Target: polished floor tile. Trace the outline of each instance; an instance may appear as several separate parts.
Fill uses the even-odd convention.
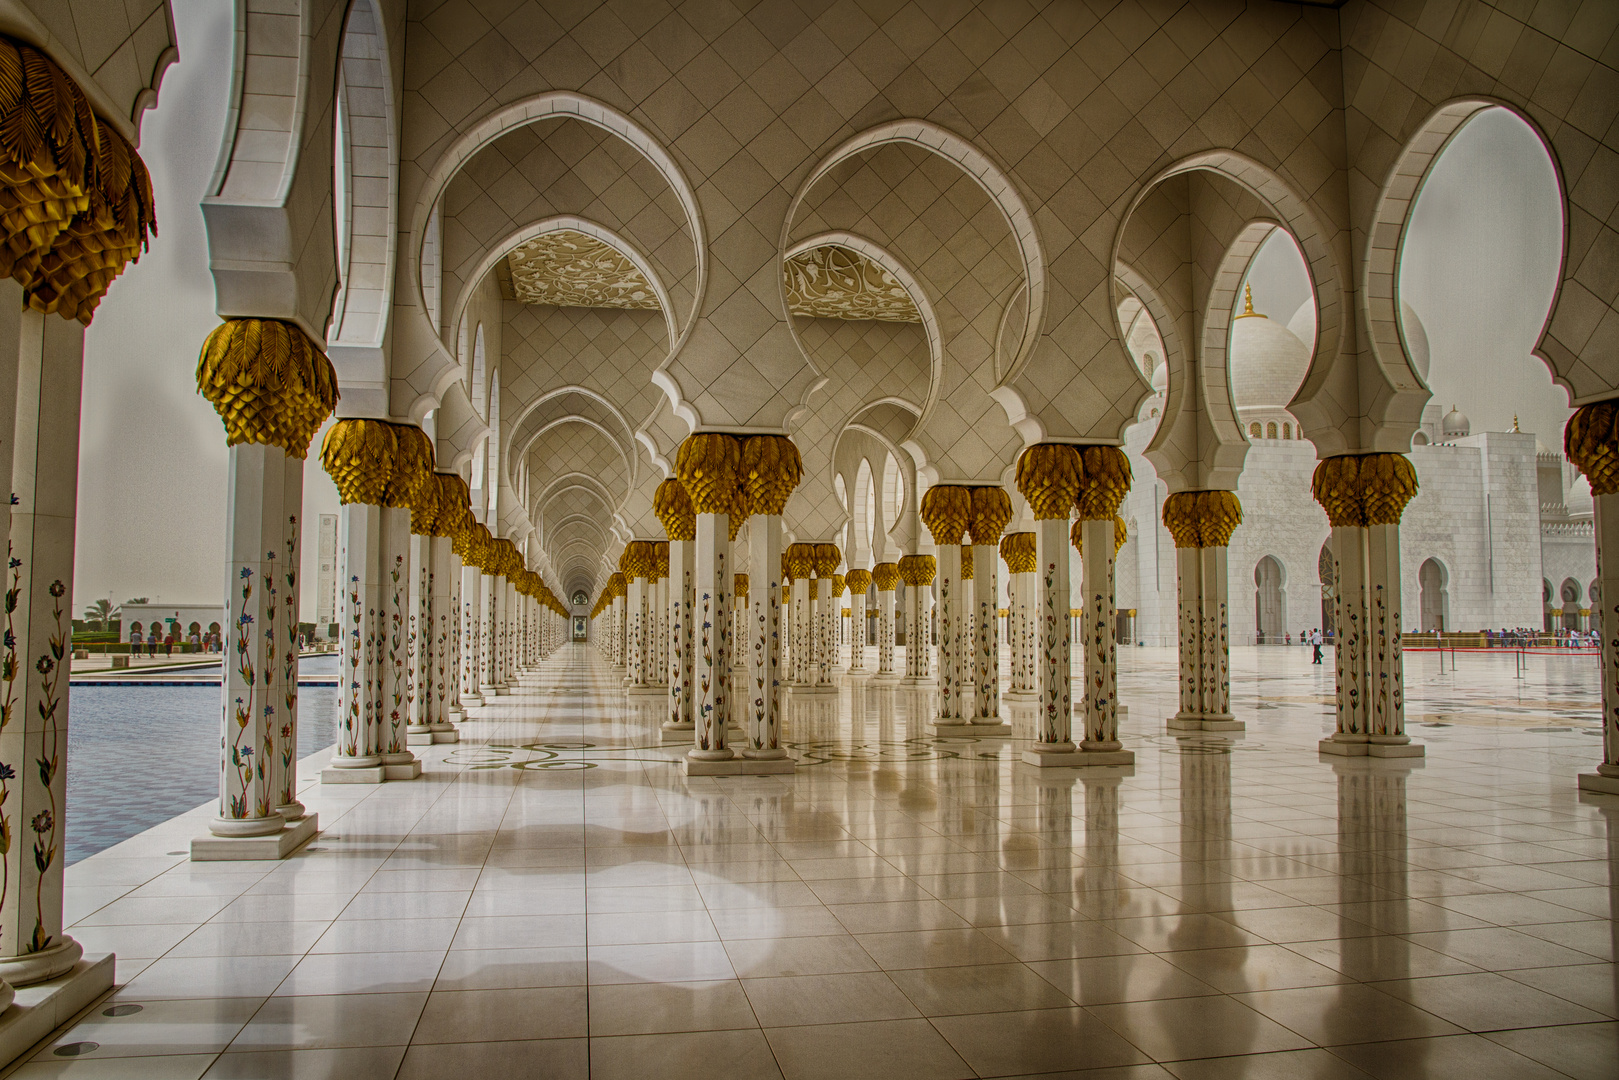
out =
[[[1520,679],[1510,657],[1467,656],[1465,677],[1409,654],[1407,710],[1426,758],[1383,761],[1323,758],[1315,741],[1331,729],[1332,671],[1282,648],[1233,651],[1233,702],[1247,732],[1169,734],[1160,721],[1176,709],[1176,660],[1171,650],[1126,650],[1120,682],[1133,768],[1035,770],[1018,762],[1022,741],[935,740],[925,731],[933,696],[842,677],[837,697],[787,698],[784,742],[800,766],[792,777],[687,778],[657,731],[663,704],[630,699],[591,651],[572,647],[461,722],[462,743],[419,748],[427,771],[413,783],[322,789],[318,755],[300,764],[300,796],[326,827],[321,842],[272,867],[151,861],[179,844],[177,820],[68,868],[69,929],[89,948],[117,951],[120,989],[15,1072],[16,1077],[331,1077],[346,1080],[495,1076],[838,1080],[1041,1076],[1048,1080],[1326,1080],[1619,1075],[1613,888],[1619,884],[1619,798],[1579,795],[1571,777],[1594,760],[1595,669],[1580,658],[1536,657]],[[53,1052],[67,1043],[98,1045],[69,1058]]]

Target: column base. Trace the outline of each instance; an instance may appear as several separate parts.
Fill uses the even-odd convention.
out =
[[[466,707],[474,707],[484,705],[484,700],[482,694],[475,692],[463,692],[460,696],[460,703],[463,712]]]
[[[305,818],[307,813],[306,806],[295,799],[292,802],[276,807],[276,812],[287,822],[296,822]]]
[[[938,737],[1010,738],[1012,734],[1011,725],[996,718],[991,722],[980,723],[969,720],[929,721],[928,728],[931,735]]]
[[[460,741],[459,731],[452,723],[432,724],[431,734],[433,743],[456,743]]]
[[[48,981],[17,989],[11,1005],[0,1017],[0,1069],[9,1065],[67,1023],[113,987],[115,979],[115,956],[109,952],[82,957],[65,973]]]
[[[402,780],[413,780],[422,776],[422,764],[412,754],[385,755],[382,767],[384,779],[389,781]]]
[[[838,688],[833,684],[812,684],[803,686],[796,685],[785,688],[788,694],[795,697],[836,696]]]
[[[406,730],[406,746],[416,746],[431,745],[434,740],[431,728],[427,728],[420,731]]]
[[[190,862],[232,861],[273,861],[285,858],[319,833],[318,814],[311,814],[288,823],[276,834],[253,837],[223,837],[212,835],[194,838],[190,846]],[[375,770],[340,770],[344,772],[381,772],[381,767]]]
[[[898,674],[890,672],[888,673],[878,672],[871,675],[869,682],[871,685],[894,686],[900,684],[903,677]]]
[[[14,987],[44,983],[67,975],[83,958],[83,948],[75,939],[63,932],[56,943],[40,951],[8,958],[0,963],[0,976]]]
[[[1176,716],[1166,720],[1166,729],[1172,731],[1246,731],[1246,722],[1236,720],[1234,716],[1221,717]]]
[[[384,768],[380,763],[373,767],[353,768],[328,767],[322,770],[320,778],[322,784],[379,784],[385,781]]]
[[[492,689],[496,696],[509,696],[513,693],[510,685],[497,685],[487,689]]]
[[[1021,755],[1022,763],[1040,767],[1083,768],[1106,766],[1133,766],[1135,762],[1135,752],[1126,750],[1095,750],[1077,749],[1066,752],[1054,749],[1050,751],[1024,750]]]
[[[744,756],[720,760],[704,760],[688,755],[686,759],[686,776],[790,775],[796,772],[797,762],[790,757],[759,759]]]
[[[1008,691],[1001,695],[1002,701],[1017,703],[1037,703],[1039,699],[1039,693],[1030,691]]]
[[[1361,735],[1334,735],[1317,743],[1320,754],[1349,757],[1402,758],[1415,758],[1426,757],[1424,744],[1409,741],[1408,736],[1382,737],[1375,742],[1373,737]],[[1402,742],[1388,741],[1392,738],[1406,739]]]
[[[648,698],[652,697],[665,698],[669,695],[667,686],[653,685],[642,685],[627,688],[625,692],[627,697],[636,698]]]
[[[907,689],[934,689],[938,686],[936,680],[930,677],[904,676],[897,679],[898,685]]]

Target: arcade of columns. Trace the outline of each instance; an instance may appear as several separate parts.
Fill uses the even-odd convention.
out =
[[[0,36],[0,291],[0,466],[12,472],[5,640],[0,679],[0,1006],[13,989],[77,975],[83,951],[62,927],[70,628],[84,329],[109,285],[155,231],[150,181],[133,144],[43,48]],[[999,485],[930,487],[921,511],[937,551],[848,570],[856,628],[847,670],[889,683],[937,687],[937,733],[1001,733],[996,605],[1001,560],[1011,574],[1012,700],[1034,700],[1038,735],[1022,759],[1037,766],[1129,763],[1118,737],[1113,582],[1118,508],[1132,481],[1122,452],[1110,445],[1034,442],[1016,460],[1016,482],[1035,529],[1006,535],[1010,497]],[[791,772],[781,733],[782,692],[823,693],[836,684],[839,550],[826,543],[785,545],[782,513],[803,472],[788,436],[698,431],[686,438],[657,499],[667,538],[627,553],[596,606],[594,640],[637,692],[668,696],[664,731],[690,742],[689,773]],[[433,443],[415,423],[351,416],[332,425],[320,454],[342,497],[343,627],[337,745],[321,780],[332,783],[404,782],[422,775],[411,745],[454,740],[466,711],[506,692],[568,640],[567,614],[511,541],[474,519],[464,478],[436,470]],[[281,858],[318,828],[296,800],[299,580],[303,470],[311,439],[337,405],[337,377],[319,342],[268,300],[261,317],[234,311],[202,347],[197,386],[221,414],[230,451],[225,589],[229,633],[222,700],[219,814],[192,847],[193,859]],[[1406,757],[1424,752],[1404,732],[1398,524],[1418,481],[1405,455],[1325,445],[1312,490],[1330,518],[1335,578],[1337,732],[1320,746],[1328,755]],[[1177,548],[1181,702],[1174,728],[1230,729],[1226,548],[1242,512],[1229,486],[1211,482],[1175,490],[1162,511]],[[1579,786],[1619,795],[1619,398],[1583,404],[1566,426],[1565,451],[1594,493],[1603,633],[1603,760]],[[1078,542],[1082,562],[1079,642],[1083,686],[1075,701],[1067,544]],[[869,670],[863,645],[867,574],[878,604],[877,668]],[[905,671],[895,670],[895,589],[907,585]],[[731,568],[731,543],[748,522],[746,581]]]

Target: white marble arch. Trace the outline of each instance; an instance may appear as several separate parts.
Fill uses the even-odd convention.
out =
[[[1561,165],[1542,127],[1517,106],[1485,96],[1473,95],[1441,104],[1420,124],[1395,161],[1377,198],[1361,264],[1362,276],[1359,300],[1368,333],[1368,350],[1397,396],[1387,405],[1385,422],[1409,440],[1420,424],[1422,410],[1432,395],[1415,369],[1399,315],[1399,268],[1413,209],[1436,162],[1462,127],[1481,112],[1497,108],[1512,114],[1534,133],[1551,162],[1563,230],[1556,286],[1532,354],[1548,367],[1554,382],[1565,389],[1574,405],[1613,396],[1613,380],[1601,377],[1555,335],[1554,325],[1564,290],[1572,277],[1568,264],[1569,204]]]
[[[682,206],[693,241],[697,274],[692,306],[670,348],[670,358],[677,354],[695,326],[706,291],[708,276],[707,240],[696,194],[675,159],[646,129],[607,104],[570,91],[550,91],[498,108],[467,127],[443,152],[423,179],[410,214],[410,231],[405,261],[411,287],[414,329],[399,343],[430,354],[412,358],[408,381],[417,398],[410,410],[425,412],[444,377],[443,367],[455,363],[428,317],[427,284],[423,276],[422,253],[429,218],[452,179],[475,154],[510,130],[553,118],[572,119],[596,126],[625,141],[659,171]],[[664,305],[667,317],[680,317]]]
[[[785,215],[780,246],[786,259],[789,238],[801,205],[818,181],[840,163],[860,153],[885,144],[900,143],[913,145],[952,162],[973,178],[1003,214],[1015,238],[1022,259],[1027,309],[1023,334],[1013,360],[1000,382],[1007,383],[1013,380],[1032,351],[1043,318],[1045,294],[1045,259],[1035,222],[1015,184],[994,162],[971,142],[938,125],[919,119],[903,119],[879,125],[851,137],[825,157],[802,181]],[[915,300],[921,291],[906,283]]]
[[[334,304],[328,343],[335,345],[379,347],[383,344],[392,295],[397,236],[398,190],[398,124],[389,49],[380,8],[375,0],[353,0],[345,24],[338,73],[337,111],[344,139],[339,165],[343,175],[343,204],[335,207],[339,241],[338,289]]]
[[[885,248],[867,238],[845,230],[832,230],[809,237],[785,247],[781,257],[782,264],[805,252],[826,247],[840,247],[861,255],[894,275],[906,290],[919,314],[929,350],[930,376],[925,402],[931,403],[936,396],[943,374],[943,348],[938,319],[930,299],[908,266]],[[810,352],[803,344],[794,318],[788,317],[787,322],[794,341],[807,364],[821,376],[810,384],[803,402],[787,416],[787,426],[790,433],[796,421],[811,408],[806,402],[829,381],[816,366]],[[783,311],[788,311],[784,277],[777,282],[781,290]]]
[[[586,422],[609,438],[627,462],[626,473],[632,485],[636,474],[636,430],[618,408],[604,396],[588,388],[575,385],[553,387],[528,404],[508,422],[504,448],[506,462],[526,459],[536,440],[559,423],[575,420]]]
[[[1349,277],[1333,247],[1334,241],[1305,199],[1274,171],[1234,150],[1216,149],[1194,154],[1173,163],[1141,185],[1119,222],[1112,249],[1114,266],[1119,265],[1132,215],[1160,184],[1173,177],[1199,171],[1215,174],[1236,184],[1261,203],[1290,232],[1303,255],[1311,280],[1317,311],[1317,334],[1311,367],[1290,409],[1314,433],[1311,437],[1323,457],[1357,448],[1360,436],[1357,386],[1352,353],[1343,353]],[[1110,282],[1112,311],[1117,325],[1119,282],[1116,274]],[[1350,356],[1348,370],[1337,362],[1342,354]]]
[[[241,0],[233,42],[233,75],[219,159],[201,202],[219,316],[272,317],[290,321],[323,346],[337,284],[332,185],[334,100],[346,5],[335,0]]]
[[[492,246],[466,280],[452,307],[449,324],[453,325],[460,320],[480,282],[504,258],[516,247],[539,236],[561,231],[573,231],[595,238],[628,258],[646,279],[658,300],[660,311],[664,318],[668,340],[672,345],[677,342],[679,332],[667,288],[646,254],[628,240],[600,223],[574,215],[557,215],[528,224],[512,232]]]

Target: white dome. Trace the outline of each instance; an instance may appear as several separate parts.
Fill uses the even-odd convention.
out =
[[[1444,438],[1465,437],[1470,434],[1470,419],[1453,405],[1451,410],[1443,418],[1441,425],[1441,433]]]
[[[1287,329],[1308,345],[1316,339],[1316,315],[1314,297],[1306,299],[1296,310],[1286,323]]]
[[[1426,383],[1430,364],[1430,351],[1429,342],[1422,322],[1412,307],[1401,299],[1401,329],[1413,368]]]
[[[1238,409],[1261,408],[1286,408],[1308,372],[1310,348],[1284,326],[1261,315],[1240,316],[1233,321],[1230,344],[1233,402]]]

